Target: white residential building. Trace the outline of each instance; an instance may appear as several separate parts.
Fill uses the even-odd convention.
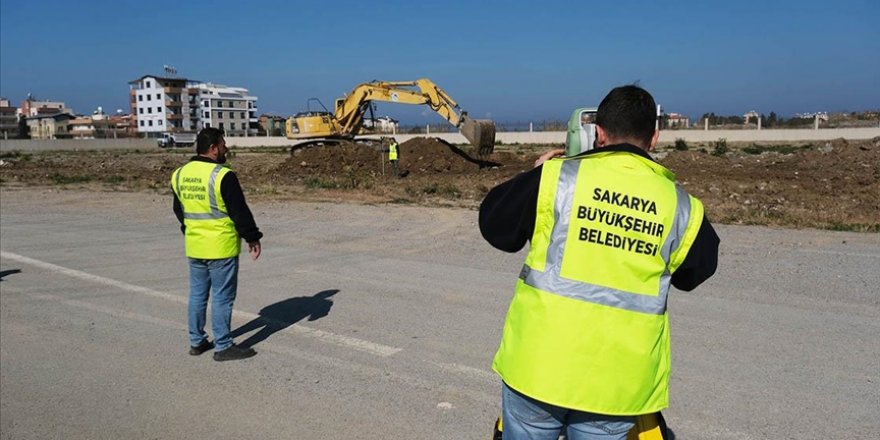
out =
[[[256,102],[258,98],[250,95],[247,89],[239,87],[230,87],[223,85],[208,83],[197,84],[198,94],[200,124],[199,128],[214,127],[222,129],[228,137],[256,136],[259,123]]]
[[[399,129],[399,121],[396,120],[388,116],[382,116],[374,119],[368,118],[364,118],[363,126],[368,129],[372,129],[378,132],[385,133],[397,133]]]
[[[147,75],[130,82],[130,104],[137,132],[148,137],[157,137],[166,132],[194,132],[206,127],[215,127],[224,130],[228,137],[256,135],[257,117],[256,97],[250,96],[247,89],[238,87],[230,87],[181,78],[154,76]]]

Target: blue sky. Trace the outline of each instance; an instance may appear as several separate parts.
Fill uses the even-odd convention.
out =
[[[318,97],[328,106],[359,83],[374,80],[409,80],[426,77],[436,81],[473,116],[493,118],[500,122],[564,120],[575,107],[596,105],[611,87],[639,81],[666,110],[696,117],[706,112],[729,115],[755,110],[790,115],[797,112],[880,109],[880,3],[876,1],[812,1],[735,2],[691,1],[667,2],[605,1],[334,1],[196,2],[156,0],[149,2],[101,1],[0,1],[0,94],[18,104],[29,92],[41,99],[62,100],[79,113],[88,113],[100,105],[106,110],[127,109],[128,82],[145,74],[160,74],[165,63],[176,67],[180,76],[247,88],[259,98],[260,112],[288,115],[305,109],[307,98]],[[411,123],[436,122],[437,116],[409,105],[379,104],[379,111]]]

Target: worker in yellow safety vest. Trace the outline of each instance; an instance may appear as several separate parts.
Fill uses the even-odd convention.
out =
[[[392,138],[389,146],[388,153],[388,157],[389,161],[392,165],[395,175],[399,175],[398,162],[398,157],[399,151],[398,153],[399,146],[396,139]]]
[[[675,175],[650,157],[660,134],[655,128],[657,112],[653,96],[638,86],[624,86],[613,89],[601,102],[596,116],[597,148],[572,157],[561,157],[564,150],[551,150],[537,159],[535,168],[493,188],[481,204],[479,223],[482,236],[495,248],[516,253],[530,240],[530,249],[518,278],[493,367],[502,379],[502,409],[505,439],[556,439],[564,429],[568,439],[625,439],[639,415],[655,413],[667,407],[671,360],[667,296],[671,286],[689,292],[715,273],[720,240],[705,215],[702,203],[675,183]]]
[[[198,132],[196,143],[196,155],[186,164],[174,171],[171,177],[171,185],[174,199],[173,210],[181,224],[185,239],[185,253],[188,258],[190,278],[190,292],[188,304],[189,355],[199,355],[213,348],[216,362],[249,358],[257,353],[251,348],[234,345],[230,331],[233,303],[237,295],[240,243],[242,237],[248,244],[249,252],[254,260],[260,257],[262,235],[246,202],[237,177],[226,164],[227,147],[222,130],[209,127]],[[214,341],[210,341],[205,332],[208,297],[212,297],[212,325]]]

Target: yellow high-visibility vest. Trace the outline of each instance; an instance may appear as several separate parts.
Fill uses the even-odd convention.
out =
[[[394,142],[390,144],[389,149],[389,161],[394,161],[398,160],[398,143]]]
[[[668,382],[670,370],[670,338],[666,304],[672,274],[680,266],[693,243],[703,219],[703,204],[674,183],[675,174],[649,159],[627,152],[602,152],[579,158],[556,159],[544,162],[539,190],[536,221],[530,249],[518,281],[493,366],[508,386],[532,398],[561,407],[609,415],[637,415],[658,412],[668,406]]]
[[[171,178],[172,187],[183,208],[185,231],[185,249],[187,257],[202,259],[221,259],[237,256],[240,252],[240,238],[235,228],[234,222],[229,218],[220,190],[223,177],[230,171],[226,165],[197,161],[192,161],[175,170]]]

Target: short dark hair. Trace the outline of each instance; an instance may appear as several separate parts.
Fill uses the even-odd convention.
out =
[[[602,127],[613,139],[628,139],[642,142],[644,146],[649,146],[655,131],[657,115],[657,108],[654,100],[650,93],[638,86],[628,85],[612,89],[599,105],[596,117],[596,125]]]
[[[197,154],[203,154],[207,152],[213,144],[214,145],[218,144],[224,135],[224,131],[213,127],[207,127],[198,132],[196,143],[196,150]]]

